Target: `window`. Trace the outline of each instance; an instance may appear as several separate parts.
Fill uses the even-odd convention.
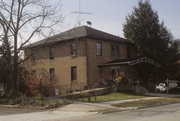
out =
[[[74,67],[71,67],[71,81],[76,81],[77,79],[77,70],[76,66],[72,66]]]
[[[102,43],[98,42],[97,44],[96,42],[96,52],[97,56],[102,56]]]
[[[113,80],[117,78],[118,77],[120,73],[120,69],[118,68],[113,68],[111,71],[112,78]]]
[[[113,81],[116,77],[116,70],[114,69],[113,68],[111,72],[113,73],[111,74],[112,76]]]
[[[119,57],[119,46],[117,45],[111,45],[111,56],[114,57]]]
[[[35,75],[36,74],[36,70],[32,70],[31,73],[31,75]]]
[[[55,81],[55,69],[54,68],[50,68],[49,71],[50,77],[50,81]]]
[[[31,59],[31,60],[34,64],[36,59],[35,57],[35,54],[32,54]]]
[[[31,56],[31,60],[34,64],[35,63],[36,57],[35,56],[35,52],[34,48],[32,48],[31,53],[32,54]]]
[[[127,46],[127,58],[130,59],[131,57],[131,50],[129,46]]]
[[[24,56],[27,57],[27,52],[28,51],[24,50]]]
[[[71,42],[71,56],[76,57],[77,55],[77,45],[74,41],[72,44]]]
[[[55,50],[54,46],[50,46],[49,49],[49,59],[51,60],[55,58]]]

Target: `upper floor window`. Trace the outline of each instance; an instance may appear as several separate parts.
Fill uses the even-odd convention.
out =
[[[71,68],[71,81],[76,81],[77,79],[77,68],[78,67],[74,66],[72,67]]]
[[[36,60],[35,54],[35,51],[33,47],[31,50],[31,55],[32,53],[31,58],[31,60],[34,64]]]
[[[101,42],[97,42],[96,45],[96,55],[98,56],[102,56],[102,43]]]
[[[76,55],[77,57],[77,46],[76,42],[72,42],[74,43],[71,43],[71,56],[75,57]]]
[[[50,46],[49,49],[49,59],[51,60],[55,58],[55,50],[54,46]]]
[[[26,58],[27,54],[27,50],[24,50],[24,55]]]
[[[117,45],[111,45],[111,56],[114,57],[119,57],[119,46]]]
[[[50,76],[49,74],[50,77],[50,81],[55,81],[55,69],[54,68],[50,68],[49,71]]]
[[[129,46],[127,46],[127,58],[130,59],[131,57],[131,50]]]

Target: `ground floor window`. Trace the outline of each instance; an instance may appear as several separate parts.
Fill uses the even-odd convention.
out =
[[[31,75],[35,75],[36,74],[36,70],[32,70],[31,73]]]
[[[111,75],[112,79],[114,79],[118,77],[120,73],[120,68],[118,67],[113,67],[111,70]]]
[[[71,81],[76,81],[77,79],[77,68],[78,67],[74,66],[72,67],[71,68]]]
[[[50,76],[50,81],[55,81],[55,69],[54,68],[50,68],[49,72]]]

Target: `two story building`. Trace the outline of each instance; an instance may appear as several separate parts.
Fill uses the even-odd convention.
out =
[[[26,56],[32,55],[25,63],[25,65],[28,71],[40,75],[41,72],[46,73],[49,77],[50,81],[56,82],[61,93],[64,93],[68,91],[81,90],[85,88],[93,87],[97,87],[100,81],[113,79],[116,73],[123,72],[128,73],[128,61],[135,57],[135,53],[134,49],[133,44],[130,40],[124,39],[120,37],[112,35],[90,27],[84,26],[80,26],[51,37],[45,39],[31,44],[24,47],[25,55]]]

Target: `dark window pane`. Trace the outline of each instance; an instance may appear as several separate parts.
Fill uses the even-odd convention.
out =
[[[117,45],[111,45],[111,56],[114,57],[119,57],[119,46]]]
[[[35,52],[34,47],[31,51],[31,55],[32,53],[31,57],[31,61],[34,63],[35,63],[36,57],[35,56]]]
[[[112,71],[112,79],[116,79],[119,75],[120,73],[120,69],[112,69],[111,73]]]
[[[31,75],[35,75],[36,74],[36,70],[32,70],[31,73]]]
[[[36,58],[35,60],[35,55],[33,54],[32,53],[31,60],[34,64],[35,62]]]
[[[131,57],[131,51],[129,45],[127,48],[127,58],[130,59]]]
[[[49,59],[54,59],[55,57],[55,50],[54,46],[50,46],[49,49]]]
[[[71,42],[71,56],[77,56],[77,45],[74,41],[72,44]]]
[[[77,80],[77,68],[75,67],[71,67],[71,81],[73,81]]]
[[[49,70],[50,76],[50,81],[55,81],[55,70],[56,69],[52,68]]]
[[[97,56],[102,56],[102,43],[98,42],[97,44],[96,42],[96,52]]]

